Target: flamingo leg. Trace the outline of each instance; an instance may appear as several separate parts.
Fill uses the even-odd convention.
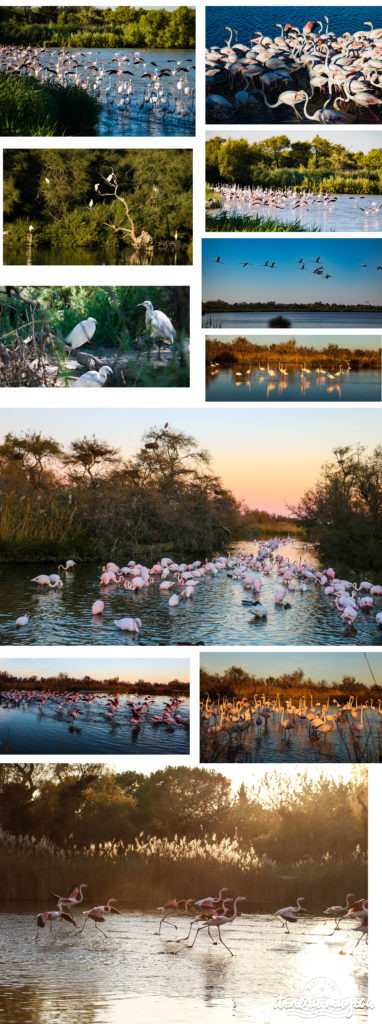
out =
[[[50,921],[50,924],[49,929],[51,934],[54,941],[56,941],[56,936],[54,934],[52,927],[52,921]]]
[[[232,951],[227,945],[221,937],[220,926],[217,926],[218,933],[220,942],[224,945],[226,949],[230,952],[231,956],[235,956],[234,955]]]
[[[196,929],[194,938],[192,944],[187,947],[187,948],[191,949],[194,945],[197,937],[199,933],[202,929],[206,927],[205,923],[198,928]]]
[[[101,932],[104,937],[108,937],[107,933],[104,932],[95,921],[95,928]]]
[[[167,917],[171,916],[168,914],[161,919],[158,931],[158,932],[154,933],[158,935],[160,934],[162,924],[166,922]],[[169,927],[170,926],[177,930],[177,926],[171,922],[167,922]]]

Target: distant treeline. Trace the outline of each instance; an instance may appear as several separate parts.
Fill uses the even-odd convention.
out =
[[[329,682],[324,679],[314,683],[300,668],[291,672],[285,672],[280,676],[272,676],[263,677],[249,674],[239,667],[232,665],[222,673],[210,673],[201,667],[200,674],[200,694],[203,699],[208,693],[212,699],[219,695],[229,697],[253,699],[255,694],[261,695],[265,692],[266,699],[275,698],[280,694],[282,698],[297,699],[303,696],[308,700],[311,694],[313,699],[322,698],[330,700],[336,699],[340,704],[345,703],[351,694],[360,699],[378,699],[382,697],[382,686],[374,683],[370,686],[357,682],[356,677],[343,676],[340,682]]]
[[[76,692],[87,691],[124,692],[129,694],[176,695],[189,696],[189,684],[181,682],[177,679],[172,680],[167,683],[149,683],[140,678],[136,683],[123,682],[117,677],[101,680],[93,679],[87,675],[80,679],[76,678],[64,673],[44,678],[33,676],[27,678],[19,677],[5,671],[0,671],[0,691],[16,690],[65,691]]]
[[[202,302],[202,313],[234,312],[283,311],[287,307],[287,311],[312,311],[347,312],[382,312],[382,305],[377,305],[366,303],[351,304],[347,305],[335,303],[326,303],[321,301],[302,303],[279,301],[275,300],[266,302],[259,301],[230,303],[222,299],[215,299]]]
[[[186,49],[195,47],[195,13],[193,8],[183,6],[172,10],[161,8],[150,9],[126,6],[110,7],[69,7],[55,6],[29,7],[0,7],[0,37],[3,44],[27,45],[34,47],[78,47],[113,48]]]
[[[294,338],[269,345],[257,344],[242,336],[239,336],[229,343],[224,338],[216,338],[206,337],[206,365],[217,362],[222,366],[226,366],[250,362],[257,359],[266,360],[270,363],[278,363],[282,357],[284,364],[296,365],[299,359],[309,363],[319,363],[330,366],[346,362],[354,370],[368,367],[381,368],[381,350],[365,349],[352,349],[333,343],[328,344],[324,349],[316,349],[312,346],[299,345]]]
[[[218,136],[206,142],[206,179],[210,186],[222,183],[256,186],[267,188],[292,188],[298,191],[309,190],[314,192],[327,191],[332,193],[363,194],[382,194],[382,148],[373,148],[367,153],[359,152],[353,153],[340,144],[334,144],[318,135],[311,141],[290,141],[287,133],[257,142],[250,143],[245,139],[225,139]]]

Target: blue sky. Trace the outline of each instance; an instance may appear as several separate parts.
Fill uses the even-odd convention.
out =
[[[121,680],[135,683],[139,679],[143,679],[147,682],[165,682],[177,678],[181,681],[189,681],[189,663],[187,659],[159,657],[155,659],[123,657],[113,658],[96,658],[89,655],[85,658],[67,657],[44,658],[33,655],[33,657],[25,658],[0,658],[0,671],[6,671],[21,677],[37,676],[45,678],[64,672],[81,680],[86,674],[97,680],[109,679],[117,676]]]
[[[165,414],[163,410],[137,409],[130,411],[125,409],[87,410],[71,408],[69,416],[67,410],[9,409],[0,412],[0,438],[7,432],[40,431],[66,445],[73,439],[95,433],[121,450],[125,458],[134,455],[140,443],[143,432],[151,426],[162,426],[167,416],[171,427],[183,430],[196,438],[199,445],[211,452],[213,469],[240,500],[247,501],[251,506],[284,513],[288,504],[294,504],[319,476],[323,462],[331,458],[333,447],[361,443],[371,450],[382,440],[374,410],[365,408],[355,413],[353,408],[306,408],[290,409],[273,407],[261,409],[261,423],[258,412],[251,409],[231,408],[229,412],[229,427],[227,431],[227,412],[223,409],[173,409]]]
[[[294,671],[300,668],[304,670],[306,676],[311,678],[313,682],[324,680],[340,682],[343,676],[353,676],[358,681],[368,685],[373,685],[372,677],[363,652],[333,652],[295,653],[257,652],[247,654],[237,653],[201,653],[201,667],[210,672],[222,673],[229,667],[234,665],[257,677],[278,676],[285,672]],[[382,685],[382,653],[367,652],[367,656],[378,685]]]
[[[282,135],[287,135],[291,142],[300,141],[306,141],[311,142],[318,133],[317,127],[296,128],[287,124],[279,128],[272,126],[266,126],[252,130],[234,130],[218,128],[206,131],[206,138],[211,139],[218,136],[225,139],[245,139],[250,143],[262,141],[271,137]],[[319,134],[331,143],[342,145],[351,152],[368,152],[373,149],[382,147],[382,131],[373,129],[369,131],[359,130],[355,127],[350,130],[342,128],[338,130],[320,129]]]
[[[378,239],[362,238],[324,239],[318,235],[315,239],[301,238],[295,239],[269,237],[229,239],[216,236],[203,240],[203,300],[223,299],[229,302],[252,301],[265,302],[273,299],[282,303],[287,308],[288,302],[302,302],[319,301],[349,304],[361,302],[382,303],[382,270],[376,271],[377,264],[382,266],[382,241]],[[326,272],[333,276],[329,279],[313,274],[314,262],[318,257]],[[306,268],[302,272],[297,261],[302,258]],[[277,264],[273,270],[263,265],[267,262]],[[246,261],[253,265],[244,268],[239,264]],[[367,264],[367,269],[360,269],[360,264]],[[223,263],[213,262],[219,256]]]
[[[331,338],[326,335],[316,335],[296,334],[291,330],[290,338],[295,338],[297,342],[297,346],[310,347],[320,350],[325,348],[330,344],[337,344],[341,347],[346,347],[354,350],[358,348],[376,350],[381,348],[381,335],[361,335],[357,334],[341,335],[333,335]],[[244,337],[250,342],[259,345],[264,345],[277,344],[281,342],[285,343],[285,338],[281,336],[277,336],[275,332],[262,335],[255,335],[239,330],[232,334],[224,334],[213,331],[208,333],[207,338],[217,339],[226,344],[233,342],[239,336]]]

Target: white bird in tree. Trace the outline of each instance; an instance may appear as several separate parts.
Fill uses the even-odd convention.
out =
[[[112,374],[113,372],[109,366],[106,365],[101,367],[99,371],[93,370],[88,371],[80,376],[79,378],[72,383],[71,387],[85,387],[100,388],[107,382],[108,373]]]
[[[66,344],[71,347],[72,350],[79,348],[90,341],[95,332],[98,321],[93,317],[88,317],[87,319],[82,321],[75,326],[68,335],[66,339]]]
[[[147,300],[136,305],[145,306],[145,323],[146,331],[150,334],[151,338],[166,341],[170,344],[174,343],[176,336],[176,331],[166,314],[159,310],[155,310],[151,301]]]

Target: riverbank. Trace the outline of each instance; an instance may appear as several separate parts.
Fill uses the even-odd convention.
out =
[[[66,87],[55,83],[37,81],[29,77],[0,72],[0,135],[17,136],[94,135],[100,109],[98,100],[76,85]]]
[[[224,339],[206,337],[206,369],[210,367],[211,363],[228,368],[240,365],[249,365],[257,360],[277,366],[282,361],[283,365],[294,366],[300,370],[302,360],[305,365],[315,367],[319,365],[330,368],[334,365],[346,364],[351,370],[357,370],[370,368],[381,369],[381,351],[368,349],[355,351],[347,347],[342,347],[340,336],[335,344],[331,343],[324,349],[315,349],[314,347],[300,346],[287,340],[271,346],[267,346],[249,342],[244,336],[238,336],[236,340],[228,344]]]

